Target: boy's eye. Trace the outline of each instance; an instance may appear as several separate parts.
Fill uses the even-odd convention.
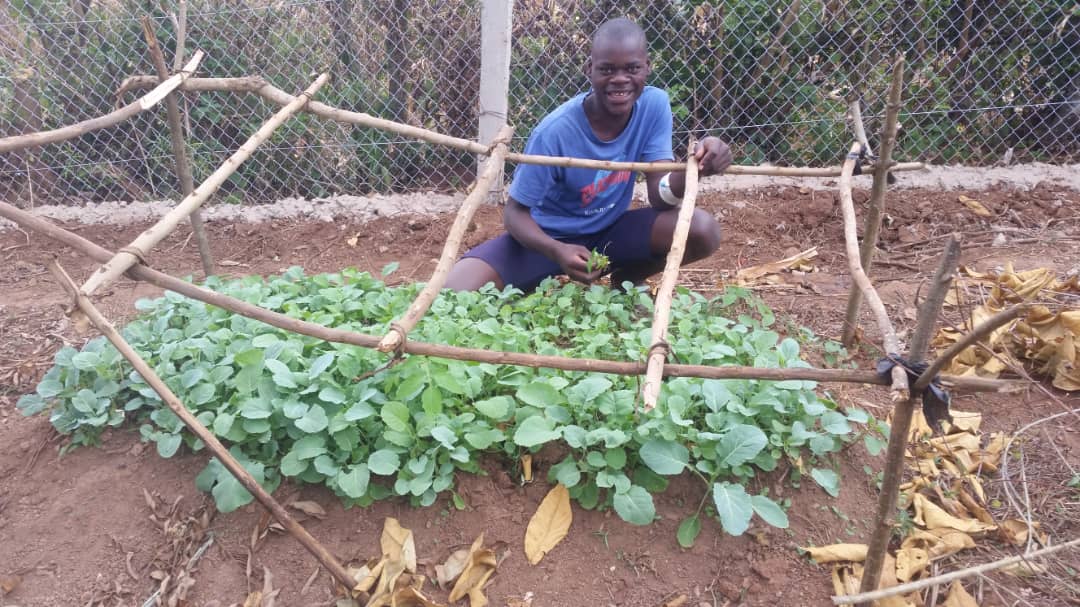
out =
[[[600,67],[599,71],[601,75],[610,75],[614,73],[615,69],[611,67]]]
[[[640,71],[641,67],[642,66],[634,64],[636,65],[627,66],[627,72],[631,74],[636,74]]]

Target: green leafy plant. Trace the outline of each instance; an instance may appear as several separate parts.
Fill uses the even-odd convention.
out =
[[[595,249],[591,250],[589,258],[586,265],[586,271],[589,273],[596,271],[602,272],[608,268],[610,264],[610,260],[605,254]]]
[[[198,418],[225,443],[255,478],[270,490],[284,479],[325,485],[351,506],[398,495],[424,507],[448,491],[455,508],[467,507],[453,490],[456,472],[480,473],[479,457],[498,453],[511,463],[550,444],[563,458],[546,471],[550,481],[563,483],[583,508],[612,508],[625,521],[643,526],[656,518],[653,494],[664,491],[671,476],[690,471],[709,489],[696,512],[679,527],[678,540],[687,546],[700,531],[702,506],[707,499],[726,532],[740,535],[755,514],[771,525],[787,526],[785,510],[765,495],[749,495],[743,486],[759,471],[772,471],[782,459],[823,460],[855,437],[853,425],[870,420],[864,411],[840,412],[833,401],[815,395],[813,382],[674,378],[665,382],[660,406],[646,414],[637,410],[637,378],[496,365],[411,356],[384,371],[385,357],[377,351],[295,335],[167,291],[163,297],[136,303],[143,315],[122,329],[126,338]],[[643,361],[650,345],[651,300],[642,289],[628,292],[548,281],[528,296],[514,289],[442,294],[412,334],[418,340],[501,350]],[[27,415],[46,411],[56,429],[71,436],[67,448],[95,443],[103,429],[134,421],[163,458],[205,448],[101,337],[78,350],[63,348],[35,392],[20,399],[18,406]],[[354,270],[311,276],[294,267],[278,277],[206,282],[210,288],[303,320],[380,335],[416,296],[419,286],[388,287],[377,278]],[[765,328],[773,313],[745,292],[729,291],[713,301],[681,288],[674,295],[670,343],[679,360],[693,364],[804,367],[797,342]],[[252,498],[214,459],[196,480],[201,489],[211,492],[222,512],[236,509]],[[835,496],[840,477],[824,467],[811,475]]]

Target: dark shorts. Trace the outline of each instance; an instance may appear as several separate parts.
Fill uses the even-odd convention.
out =
[[[599,233],[559,239],[564,242],[582,245],[590,250],[594,249],[608,256],[611,263],[611,269],[653,261],[658,258],[652,254],[650,245],[653,225],[659,212],[650,207],[627,211],[610,227]],[[489,264],[496,272],[506,286],[512,286],[527,291],[535,287],[545,278],[563,273],[560,266],[540,253],[526,248],[520,244],[507,232],[475,247],[466,253],[462,258],[477,258]]]

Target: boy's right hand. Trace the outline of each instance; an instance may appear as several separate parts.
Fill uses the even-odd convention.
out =
[[[565,274],[573,280],[587,284],[590,284],[600,278],[601,271],[597,269],[592,272],[587,272],[587,266],[590,256],[590,250],[581,245],[566,243],[561,243],[554,251],[554,260],[562,269]]]

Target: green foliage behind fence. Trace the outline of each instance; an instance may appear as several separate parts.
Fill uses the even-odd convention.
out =
[[[1071,1],[897,0],[853,4],[831,1],[657,0],[622,3],[600,0],[520,0],[515,3],[509,120],[517,126],[517,148],[540,117],[587,85],[582,70],[590,34],[605,18],[626,13],[647,29],[654,69],[651,82],[668,90],[675,110],[678,145],[691,133],[716,133],[733,143],[739,163],[833,164],[851,137],[844,122],[844,97],[861,94],[871,133],[879,129],[891,58],[900,52],[908,59],[899,158],[987,164],[1011,150],[1017,160],[1074,161],[1080,147],[1080,7]],[[462,137],[475,137],[480,59],[480,13],[478,2],[313,0],[279,2],[195,0],[189,6],[187,48],[207,51],[200,74],[218,77],[260,75],[284,90],[300,91],[322,70],[335,76],[319,98],[332,105],[407,122]],[[11,0],[0,12],[0,135],[54,128],[103,114],[134,97],[114,98],[124,78],[135,73],[152,73],[138,19],[149,15],[169,58],[177,45],[172,1]],[[286,196],[316,197],[346,192],[459,188],[471,180],[475,161],[467,155],[302,116],[287,123],[223,188],[220,200],[258,203]],[[10,198],[143,199],[177,196],[163,109],[157,109],[115,128],[42,150],[0,155],[0,195]],[[248,94],[186,94],[183,105],[197,181],[205,177],[277,109]]]

